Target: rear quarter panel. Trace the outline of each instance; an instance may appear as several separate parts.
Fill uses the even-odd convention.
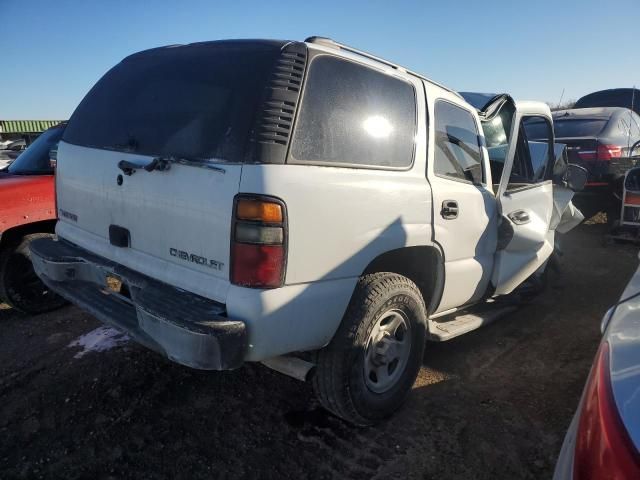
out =
[[[230,317],[244,320],[249,334],[249,350],[246,360],[258,360],[289,352],[319,348],[329,343],[341,322],[359,277],[373,259],[385,252],[408,246],[432,245],[432,195],[426,176],[427,132],[424,90],[416,80],[418,111],[418,126],[412,167],[405,171],[295,164],[273,165],[243,165],[239,192],[274,196],[285,202],[288,215],[288,249],[285,286],[278,289],[260,291],[231,286],[227,299],[227,309]]]
[[[289,285],[359,276],[374,258],[387,251],[407,246],[431,244],[431,195],[428,183],[418,167],[406,172],[298,165],[244,166],[240,192],[273,195],[283,200],[287,207],[289,228],[287,269],[285,283]]]
[[[320,348],[329,342],[340,324],[359,277],[371,261],[384,252],[408,246],[432,244],[431,208],[431,192],[425,176],[424,151],[424,145],[417,152],[414,168],[409,171],[388,171],[305,165],[244,165],[239,192],[270,195],[282,199],[286,204],[288,216],[288,251],[285,287],[271,290],[255,290],[232,286],[227,297],[227,309],[230,317],[246,321],[249,338],[248,360],[259,360],[290,352]]]

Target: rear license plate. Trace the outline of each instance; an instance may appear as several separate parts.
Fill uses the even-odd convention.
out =
[[[107,293],[121,293],[122,289],[122,281],[117,275],[107,274],[106,277],[106,287]]]

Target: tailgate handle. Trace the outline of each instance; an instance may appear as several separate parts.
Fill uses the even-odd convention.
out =
[[[141,169],[150,172],[156,170],[161,171],[165,171],[170,169],[170,162],[166,159],[160,157],[156,157],[152,161],[145,164],[130,161],[126,160],[121,160],[118,164],[118,168],[122,170],[124,174],[129,176],[133,174],[136,170]]]

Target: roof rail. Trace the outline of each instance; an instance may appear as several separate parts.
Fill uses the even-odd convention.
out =
[[[310,36],[303,41],[307,43],[313,43],[339,49],[376,61],[392,68],[409,74],[419,78],[454,94],[462,98],[459,93],[422,75],[416,72],[407,69],[399,65],[369,53],[341,43],[337,42],[331,38],[318,36]]]

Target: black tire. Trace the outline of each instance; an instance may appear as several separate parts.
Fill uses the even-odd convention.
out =
[[[64,299],[53,292],[38,278],[33,269],[29,247],[31,241],[38,238],[53,237],[53,234],[37,233],[26,235],[21,238],[18,243],[7,246],[0,252],[0,298],[10,306],[25,313],[34,314],[50,311],[60,307],[66,303]]]
[[[323,407],[350,423],[361,426],[371,425],[391,415],[403,404],[409,394],[421,366],[426,340],[426,310],[424,300],[416,285],[410,279],[394,273],[383,272],[363,276],[359,281],[340,326],[329,345],[316,353],[316,369],[313,379],[313,387],[319,401]],[[409,325],[410,350],[403,369],[399,371],[397,379],[388,390],[380,393],[372,391],[365,377],[366,350],[371,334],[383,315],[390,311],[398,311]]]

